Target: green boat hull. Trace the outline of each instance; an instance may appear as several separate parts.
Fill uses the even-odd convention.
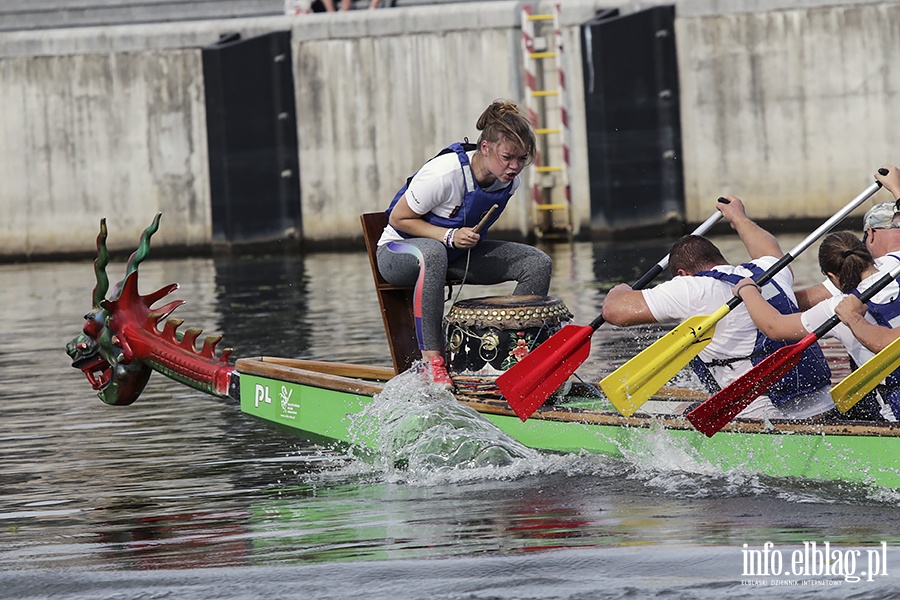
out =
[[[711,472],[739,471],[770,476],[845,481],[900,490],[900,429],[894,425],[858,424],[825,425],[736,421],[712,437],[705,437],[679,415],[636,415],[626,418],[609,409],[606,401],[584,401],[576,404],[544,407],[523,423],[501,400],[458,397],[511,437],[526,446],[540,450],[558,452],[588,452],[620,457],[652,457],[662,449],[684,452]],[[241,411],[308,439],[372,449],[378,441],[360,435],[352,425],[352,417],[362,412],[380,388],[378,383],[366,383],[359,379],[328,375],[280,365],[275,373],[268,366],[260,371],[249,358],[238,362]]]

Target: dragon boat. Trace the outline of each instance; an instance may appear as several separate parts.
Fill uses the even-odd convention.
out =
[[[159,228],[159,214],[141,236],[139,246],[129,258],[124,278],[110,290],[106,269],[109,263],[106,222],[102,219],[97,240],[98,256],[94,263],[96,282],[82,332],[66,345],[73,367],[82,371],[101,400],[108,405],[125,406],[136,402],[154,370],[203,393],[237,402],[244,413],[310,441],[370,450],[378,441],[351,430],[350,422],[375,402],[398,373],[396,368],[262,356],[232,360],[232,349],[216,350],[222,335],[207,335],[198,349],[199,328],[179,329],[183,320],[169,316],[184,300],[171,300],[153,308],[179,287],[175,282],[145,296],[138,293],[138,268],[148,255],[151,237]],[[671,451],[674,445],[722,474],[733,470],[769,476],[841,481],[900,490],[900,424],[862,422],[818,423],[772,420],[735,419],[711,438],[696,430],[683,415],[707,394],[686,388],[666,387],[632,416],[624,417],[589,383],[575,383],[524,421],[517,416],[494,387],[460,386],[454,400],[467,407],[525,446],[547,452],[588,452],[619,456]],[[658,444],[661,435],[667,443]]]

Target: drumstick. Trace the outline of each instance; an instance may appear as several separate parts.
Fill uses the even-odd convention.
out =
[[[473,229],[474,233],[479,233],[482,228],[486,225],[489,220],[499,207],[495,203],[486,213],[482,219],[479,222]]]

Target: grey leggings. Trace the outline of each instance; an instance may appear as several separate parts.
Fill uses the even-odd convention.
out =
[[[421,317],[422,337],[419,341],[420,349],[443,351],[444,339],[442,328],[445,283],[447,279],[458,279],[470,284],[489,285],[516,280],[515,295],[548,295],[553,262],[548,255],[533,246],[514,242],[490,240],[481,240],[468,254],[468,269],[466,254],[448,263],[447,249],[441,242],[428,238],[412,238],[401,242],[393,242],[378,247],[376,255],[379,271],[390,284],[403,286],[421,285],[421,306],[414,306],[414,314]],[[420,273],[420,262],[412,245],[422,255],[422,281],[418,281]]]

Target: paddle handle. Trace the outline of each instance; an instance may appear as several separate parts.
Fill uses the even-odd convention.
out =
[[[633,290],[639,290],[644,288],[668,267],[670,254],[667,254],[631,286]],[[710,217],[696,228],[690,235],[702,235],[711,229],[722,217],[722,213],[717,210]],[[600,327],[605,321],[601,314],[588,325],[594,330]],[[727,204],[731,203],[727,199],[720,197],[717,202]]]
[[[813,232],[802,241],[783,258],[790,256],[791,258],[785,262],[780,261],[766,272],[757,283],[760,284],[764,283],[777,273],[776,267],[781,268],[806,249],[819,238],[829,231],[877,191],[881,188],[882,184],[876,181],[872,184]],[[882,175],[885,175],[884,169],[881,169]]]
[[[881,188],[882,184],[876,181],[868,187],[840,210],[821,225],[790,251],[782,256],[766,271],[753,279],[756,284],[761,286],[769,281],[786,266],[817,240],[833,228],[872,195]],[[733,296],[726,304],[731,311],[742,303],[742,298]],[[884,168],[878,171],[883,175],[888,174]]]
[[[476,233],[479,233],[481,229],[485,226],[496,211],[500,207],[495,203],[485,214],[482,218],[475,226],[472,230]]]
[[[653,273],[652,277],[650,274],[653,270],[647,273],[632,286],[633,289],[641,289],[663,270],[668,267],[670,255],[668,254],[656,264],[661,268]],[[701,224],[693,231],[689,235],[701,236],[711,229],[724,215],[717,209],[708,219]],[[730,200],[720,196],[716,202],[724,204],[730,204]]]

